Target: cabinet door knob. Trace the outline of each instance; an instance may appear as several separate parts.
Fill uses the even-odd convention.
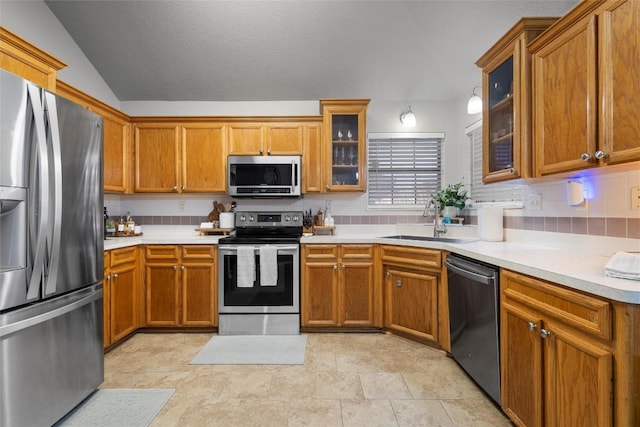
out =
[[[177,186],[173,186],[173,191],[177,191],[178,187]]]
[[[114,273],[112,277],[115,279],[116,279],[120,276],[119,275],[118,273]]]
[[[528,327],[529,331],[535,331],[533,330],[537,329],[537,324],[536,324],[532,322],[528,322]]]
[[[106,277],[105,275],[105,280],[108,281],[112,280],[111,279],[111,275],[107,275]]]
[[[267,151],[268,156],[269,155],[271,155],[271,151],[269,148]]]
[[[325,186],[326,190],[330,190],[330,185],[326,184],[328,185]]]
[[[177,271],[177,267],[175,264],[173,267],[174,272],[175,271]]]
[[[183,271],[185,270],[185,266],[183,265],[182,264],[180,268],[182,272]]]
[[[260,149],[259,152],[260,155],[264,155],[262,154],[264,153],[262,149]]]
[[[333,269],[333,270],[337,270],[338,266],[337,268],[337,264],[334,264]]]
[[[182,192],[183,191],[185,190],[185,186],[183,184],[181,187]]]
[[[390,277],[391,275],[391,274],[388,270],[386,273],[386,277]]]
[[[345,265],[341,265],[341,269],[344,270],[345,270],[346,266]]]
[[[402,285],[402,282],[399,278],[396,282],[396,286],[399,287],[403,286]]]
[[[601,150],[599,150],[595,152],[595,158],[598,159],[602,159],[607,157],[608,155],[607,153]]]
[[[544,339],[548,338],[551,334],[551,332],[546,330],[547,329],[541,329],[540,332],[540,336]]]
[[[591,160],[592,156],[588,153],[585,152],[581,154],[580,159],[580,160],[584,161],[588,161]]]

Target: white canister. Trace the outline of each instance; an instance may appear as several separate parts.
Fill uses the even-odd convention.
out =
[[[232,212],[221,212],[219,216],[219,227],[223,229],[230,229],[234,228],[235,222],[235,214]]]
[[[503,207],[487,206],[483,206],[478,209],[478,233],[481,240],[488,241],[503,241]]]

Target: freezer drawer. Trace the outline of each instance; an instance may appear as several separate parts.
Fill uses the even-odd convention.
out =
[[[70,411],[90,394],[102,383],[104,376],[104,367],[102,341],[102,285],[98,284],[73,293],[18,310],[0,315],[0,426],[51,426]]]

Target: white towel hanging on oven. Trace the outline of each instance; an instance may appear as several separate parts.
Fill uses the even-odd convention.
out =
[[[260,259],[260,286],[276,286],[278,277],[277,252],[277,248],[273,246],[265,245],[259,247]]]
[[[254,247],[250,245],[239,245],[237,249],[237,287],[242,288],[253,287],[255,280],[255,262]]]

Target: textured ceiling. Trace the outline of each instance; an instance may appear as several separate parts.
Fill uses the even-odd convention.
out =
[[[481,1],[299,1],[45,1],[111,88],[120,101],[143,100],[181,101],[242,101],[313,100],[323,98],[369,98],[383,100],[449,100],[464,97],[480,80],[480,73],[473,63],[522,16],[562,16],[577,1]]]

